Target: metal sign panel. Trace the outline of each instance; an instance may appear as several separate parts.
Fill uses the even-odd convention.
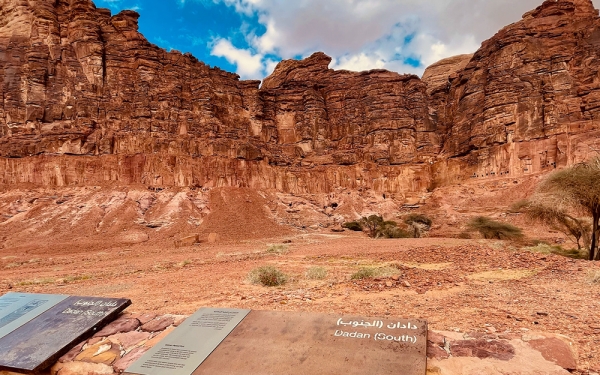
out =
[[[35,318],[17,328],[0,339],[0,370],[5,370],[23,372],[38,372],[50,366],[73,346],[95,332],[107,323],[115,319],[119,313],[132,303],[127,299],[96,298],[92,297],[68,297]]]
[[[202,308],[187,319],[162,341],[145,353],[142,357],[126,370],[125,374],[154,375],[190,375],[215,349],[246,316],[251,310]]]
[[[426,371],[426,357],[427,323],[423,321],[382,318],[370,318],[351,316],[337,316],[298,312],[279,312],[251,311],[221,342],[212,336],[198,335],[188,327],[180,327],[165,339],[150,356],[144,357],[128,369],[126,373],[140,375],[155,375],[168,373],[175,375],[212,375],[216,374],[239,375],[255,374],[260,375],[275,374],[298,375],[312,374],[329,375],[362,375],[366,373],[377,375],[424,375]],[[202,363],[188,358],[188,352],[201,352],[207,356]],[[162,361],[166,362],[163,368],[157,366]],[[173,367],[166,367],[168,363],[173,363]],[[177,361],[168,358],[176,357]],[[178,336],[171,338],[177,332]]]
[[[69,296],[63,295],[31,294],[20,293],[14,293],[10,292],[0,297],[0,339],[26,323],[43,313],[68,297]]]

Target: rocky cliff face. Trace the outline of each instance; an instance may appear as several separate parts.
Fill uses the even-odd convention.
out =
[[[600,19],[590,0],[548,1],[484,43],[475,56],[462,56],[441,62],[428,69],[423,79],[380,70],[359,73],[329,70],[330,58],[320,52],[302,61],[282,61],[259,89],[259,81],[240,81],[238,76],[207,66],[186,53],[167,52],[149,43],[137,30],[138,13],[128,10],[112,16],[107,9],[97,9],[90,0],[1,0],[0,7],[0,88],[3,100],[0,106],[0,184],[81,185],[112,183],[157,186],[232,186],[271,189],[289,193],[328,193],[338,188],[367,189],[404,195],[418,195],[435,184],[453,183],[476,176],[493,177],[538,172],[585,158],[598,142],[598,115],[600,111],[600,77],[597,73],[600,38]]]
[[[598,151],[600,131],[600,78],[598,71],[600,52],[600,19],[590,0],[546,1],[538,8],[524,15],[522,20],[506,27],[482,45],[465,68],[450,78],[441,127],[449,129],[440,157],[448,161],[439,165],[439,179],[458,181],[469,177],[482,178],[520,175],[543,172],[586,159]]]

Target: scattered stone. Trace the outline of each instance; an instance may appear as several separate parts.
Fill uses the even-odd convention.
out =
[[[125,351],[129,351],[133,347],[137,346],[147,340],[151,337],[151,333],[147,332],[131,331],[133,332],[120,333],[107,338],[112,341],[117,341],[122,347]]]
[[[152,320],[141,326],[141,330],[148,332],[154,332],[161,331],[170,326],[174,324],[174,318],[171,316],[166,316],[162,317],[158,317]]]
[[[106,326],[101,330],[94,334],[94,337],[105,337],[113,335],[117,333],[128,332],[132,331],[136,329],[140,326],[140,322],[138,319],[132,318],[128,315],[124,315],[119,318]]]
[[[80,362],[69,362],[65,363],[59,363],[51,368],[51,375],[86,375],[90,374],[97,375],[109,375],[114,374],[113,367],[105,364],[100,363]]]
[[[100,363],[108,365],[112,364],[115,360],[120,358],[120,350],[119,345],[114,344],[109,341],[104,341],[91,346],[87,348],[75,357],[75,361],[87,362],[96,363]]]
[[[515,349],[511,344],[505,341],[495,340],[464,340],[452,342],[450,347],[452,355],[458,357],[476,357],[481,359],[492,358],[507,361],[513,358],[515,354]]]
[[[142,325],[156,318],[157,315],[155,314],[151,314],[146,313],[142,314],[136,314],[124,315],[126,316],[133,319],[137,319],[140,323]]]
[[[133,349],[128,353],[124,355],[121,359],[117,360],[113,365],[114,369],[119,372],[122,372],[141,357],[149,348],[147,347],[138,347]]]
[[[540,352],[545,359],[554,363],[567,370],[573,370],[577,369],[577,363],[573,352],[568,344],[564,341],[555,337],[546,337],[541,339],[532,340],[528,342],[531,347]]]

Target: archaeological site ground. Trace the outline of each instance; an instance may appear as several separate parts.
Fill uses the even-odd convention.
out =
[[[343,317],[379,317],[377,321],[402,319],[403,325],[424,321],[422,362],[430,375],[598,375],[600,371],[600,261],[589,260],[598,218],[590,212],[600,209],[599,192],[587,201],[568,199],[573,182],[558,195],[542,189],[557,172],[584,169],[588,173],[581,184],[593,191],[600,181],[600,16],[590,0],[548,0],[497,32],[473,54],[447,58],[427,68],[422,78],[383,70],[356,72],[329,69],[332,58],[320,51],[302,60],[283,60],[263,82],[242,80],[239,76],[205,64],[190,54],[158,48],[138,31],[139,12],[98,9],[91,0],[0,0],[0,293],[31,293],[84,296],[132,301],[123,314],[98,331],[88,331],[40,373],[54,375],[123,373],[201,308],[252,310],[232,335],[247,341],[251,322],[266,330],[292,317],[318,333],[322,316],[340,316],[332,340],[369,337],[353,329],[368,324],[356,318],[345,325]],[[299,374],[280,364],[298,357],[298,365],[314,366],[315,350],[265,358],[259,342],[243,349],[230,337],[194,374],[209,374],[231,364],[230,374],[255,373],[263,361],[273,361],[271,373]],[[0,302],[0,374],[13,374],[1,363],[12,351],[1,334],[4,320]],[[364,356],[372,374],[388,374],[387,366]],[[309,349],[313,339],[297,339]],[[254,355],[235,357],[236,350]],[[354,374],[356,366],[339,372]]]

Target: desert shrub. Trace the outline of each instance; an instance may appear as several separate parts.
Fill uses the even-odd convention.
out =
[[[378,232],[378,237],[387,238],[413,238],[413,235],[409,232],[403,229],[396,226],[390,225],[386,226],[383,226]]]
[[[524,249],[533,252],[548,254],[554,254],[576,259],[587,259],[588,255],[587,250],[571,249],[565,249],[561,246],[557,245],[551,245],[542,241],[538,241],[538,243],[533,246],[527,247]]]
[[[266,251],[267,253],[280,255],[285,254],[289,252],[289,249],[287,245],[281,244],[271,244],[273,245],[269,245]]]
[[[393,275],[398,273],[398,269],[390,266],[383,267],[361,267],[358,271],[351,275],[351,280],[358,280],[379,277],[385,277]]]
[[[353,222],[347,222],[342,225],[342,227],[348,229],[352,231],[362,231],[363,229],[360,223],[356,221],[351,221]]]
[[[377,273],[377,269],[372,267],[363,267],[358,270],[358,271],[351,275],[351,279],[354,280],[358,280],[370,278],[374,278],[375,277]]]
[[[429,217],[421,214],[416,213],[410,215],[404,219],[405,224],[409,225],[409,230],[413,233],[412,237],[416,238],[420,238],[423,234],[427,232],[431,229],[432,221]]]
[[[310,268],[306,271],[306,278],[312,280],[322,280],[326,278],[328,273],[326,269],[322,267],[315,266]]]
[[[498,240],[506,239],[513,240],[522,238],[523,236],[521,229],[513,225],[496,221],[486,217],[476,217],[469,222],[468,226],[471,230],[478,231],[485,239],[500,239]]]
[[[432,224],[432,220],[428,217],[424,215],[416,213],[415,214],[411,214],[404,219],[405,223],[410,225],[414,223],[417,223],[422,224],[430,228]]]
[[[276,268],[272,266],[262,266],[251,271],[248,275],[248,280],[252,283],[270,287],[283,285],[288,281],[288,277],[282,272]]]
[[[457,237],[457,238],[462,239],[471,239],[472,237],[470,233],[465,231],[464,231],[460,233],[459,233]]]

